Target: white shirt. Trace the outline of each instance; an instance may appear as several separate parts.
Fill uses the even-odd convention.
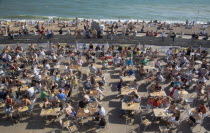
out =
[[[167,50],[166,54],[168,57],[171,53],[172,55],[172,50],[170,48],[169,50]]]
[[[34,87],[30,87],[27,91],[30,97],[33,96],[35,91],[34,92]]]
[[[77,63],[78,65],[82,66],[83,62],[82,60],[78,60]]]
[[[134,102],[139,103],[141,102],[141,97],[139,96],[138,98],[134,98]]]
[[[162,37],[164,37],[166,36],[165,32],[162,32],[161,36],[162,34]]]
[[[36,81],[40,81],[41,79],[41,75],[36,75],[35,78]]]
[[[115,57],[114,60],[115,64],[117,63],[121,63],[120,62],[121,57]]]
[[[42,52],[41,50],[40,55],[44,57],[45,56],[45,52],[43,50]]]
[[[180,91],[176,89],[173,94],[173,98],[176,100],[180,100]]]
[[[45,65],[45,66],[48,71],[50,69],[50,65],[48,64]]]
[[[93,66],[92,68],[90,65],[89,70],[90,68],[90,72],[97,72],[97,69]]]
[[[106,116],[106,112],[104,108],[105,107],[101,107],[100,111],[99,109],[99,114],[102,116]]]

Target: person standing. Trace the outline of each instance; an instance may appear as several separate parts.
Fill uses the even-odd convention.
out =
[[[162,38],[162,40],[163,42],[166,36],[166,34],[164,30],[161,34]]]

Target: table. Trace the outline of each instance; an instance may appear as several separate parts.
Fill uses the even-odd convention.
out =
[[[60,112],[60,108],[55,108],[53,109],[42,109],[40,115],[41,116],[58,116]]]
[[[27,91],[29,89],[28,86],[24,86],[26,87],[21,87],[20,90],[22,92]]]
[[[23,113],[21,112],[25,112],[29,110],[28,106],[26,106],[18,108],[18,112]]]
[[[144,66],[144,69],[147,69],[152,70],[157,68],[150,66],[149,66]]]
[[[167,96],[166,95],[165,91],[157,91],[159,92],[154,92],[150,93],[150,96],[154,97],[159,96],[159,97],[163,96]]]
[[[76,117],[94,117],[94,115],[97,111],[97,108],[80,108],[77,110],[77,114]]]
[[[131,110],[135,111],[140,109],[140,103],[131,103],[122,102],[122,109],[125,110]],[[130,107],[129,105],[130,104]]]
[[[32,74],[28,74],[29,79],[30,78],[32,78],[36,75]]]
[[[122,77],[122,80],[126,82],[126,81],[129,82],[130,81],[134,81],[136,79],[135,76],[126,76]]]
[[[60,67],[60,65],[56,65],[52,68],[57,69],[61,68]]]
[[[99,96],[99,90],[91,90],[89,94],[87,95],[95,97]]]
[[[94,66],[98,69],[102,69],[103,66],[101,65],[95,64]]]
[[[166,113],[166,109],[156,108],[158,109],[153,109],[154,116],[157,117],[165,117],[170,116]]]
[[[81,66],[79,65],[72,65],[71,64],[70,69],[72,69],[76,70],[81,68]]]
[[[52,78],[49,76],[42,76],[42,80],[50,80]]]
[[[5,107],[5,103],[0,103],[0,108],[4,108]]]
[[[188,92],[184,90],[179,93],[182,95],[187,95],[188,93]]]
[[[199,60],[195,61],[195,63],[200,64],[202,64],[202,61],[197,61]]]
[[[102,81],[102,78],[98,76],[96,76],[95,79],[96,82]]]
[[[136,92],[137,94],[137,90],[136,89],[126,88],[122,88],[121,91],[121,95],[128,95],[133,92]]]

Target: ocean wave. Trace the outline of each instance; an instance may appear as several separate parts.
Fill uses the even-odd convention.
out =
[[[58,20],[58,19],[62,21],[71,21],[75,20],[75,16],[74,18],[72,17],[66,17],[50,16],[43,16],[27,15],[18,15],[16,16],[3,16],[5,17],[0,16],[0,20],[9,21],[13,20],[20,21],[45,21],[55,19],[53,20]],[[123,18],[123,16],[115,16],[117,18],[109,19],[104,18],[100,19],[97,19],[99,18],[95,19],[93,17],[93,20],[100,22],[105,22],[110,23],[117,22],[121,21],[119,22],[143,22],[143,21],[147,22],[147,23],[151,21],[152,20],[136,19],[132,19],[132,18],[128,16],[124,16],[126,18]],[[157,21],[162,23],[165,22],[169,24],[174,23],[185,23],[185,21],[177,20],[157,20]],[[92,18],[77,18],[81,21],[85,19],[88,20],[90,20],[91,22]],[[201,21],[197,21],[197,24],[205,24],[206,22]]]

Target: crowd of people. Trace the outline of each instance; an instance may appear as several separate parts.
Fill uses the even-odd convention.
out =
[[[137,36],[138,33],[146,33],[146,36],[152,36],[157,37],[162,36],[160,37],[165,38],[167,33],[168,37],[172,38],[173,42],[177,36],[177,34],[173,29],[173,27],[180,27],[185,25],[183,24],[171,24],[163,23],[155,21],[151,21],[147,23],[143,21],[144,22],[130,22],[128,21],[124,22],[118,21],[120,22],[105,22],[103,21],[99,24],[103,26],[99,28],[92,27],[92,23],[96,21],[92,20],[90,20],[84,19],[85,20],[80,20],[76,18],[72,21],[62,21],[59,19],[57,20],[53,19],[49,19],[51,20],[40,22],[42,21],[28,21],[23,22],[15,21],[11,23],[7,21],[0,21],[1,26],[0,29],[0,34],[5,36],[9,36],[12,40],[13,39],[17,36],[22,35],[39,35],[41,39],[45,38],[49,39],[51,38],[56,34],[66,35],[70,36],[74,36],[75,38],[94,39],[100,39],[102,38],[113,39],[117,37],[123,36],[124,38],[133,39]],[[205,29],[200,31],[200,29],[199,28],[197,33],[189,33],[192,35],[192,39],[199,39],[199,35],[200,36],[204,37],[201,39],[205,40],[209,40],[209,36]],[[182,32],[179,33],[179,38],[182,38],[184,34],[184,31],[180,30]],[[19,27],[18,31],[15,30],[14,27]],[[152,27],[152,30],[149,29]],[[147,30],[144,29],[146,28]]]
[[[110,45],[108,49],[103,46],[90,44],[88,45],[84,44],[81,51],[76,48],[72,49],[68,46],[61,46],[59,43],[55,45],[51,45],[49,50],[38,47],[34,44],[29,45],[28,49],[25,49],[19,44],[15,47],[6,46],[2,51],[0,58],[1,62],[1,78],[0,83],[1,87],[0,98],[5,110],[5,114],[8,119],[13,121],[17,119],[25,108],[24,112],[28,114],[33,114],[35,104],[39,102],[41,110],[41,115],[43,110],[55,109],[59,109],[60,114],[65,113],[65,119],[73,121],[78,124],[85,117],[94,117],[89,123],[95,123],[98,127],[102,127],[106,126],[108,113],[101,103],[106,95],[104,92],[105,89],[110,88],[108,80],[105,75],[107,74],[113,74],[106,70],[113,66],[115,71],[119,69],[119,81],[115,87],[119,92],[119,97],[121,98],[122,106],[119,110],[120,117],[132,118],[141,111],[142,105],[146,103],[146,109],[142,112],[149,112],[153,110],[155,119],[160,118],[166,121],[166,125],[179,125],[181,120],[185,119],[182,113],[181,107],[184,107],[184,111],[188,112],[188,120],[189,124],[193,124],[204,119],[207,114],[206,100],[209,101],[209,96],[210,88],[207,83],[210,75],[208,62],[207,60],[208,52],[199,47],[197,49],[190,47],[186,49],[171,48],[167,50],[165,58],[160,58],[158,50],[154,50],[145,46],[136,45],[134,48],[130,46],[126,47]],[[142,103],[141,89],[147,89],[148,97],[144,96],[148,102]],[[155,109],[163,109],[167,115],[163,117],[155,115]],[[164,84],[170,84],[170,89],[165,88]],[[189,106],[189,99],[193,100],[193,104]],[[189,96],[192,91],[195,97]],[[143,82],[143,86],[138,82]]]

